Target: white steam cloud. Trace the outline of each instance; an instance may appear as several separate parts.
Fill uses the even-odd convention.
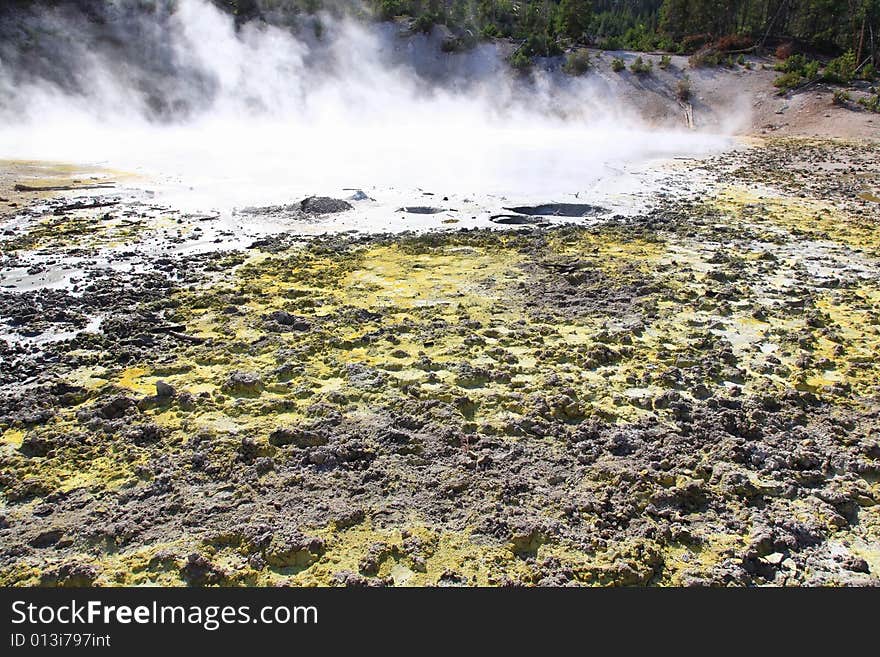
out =
[[[336,195],[345,188],[430,190],[438,194],[499,195],[545,201],[592,189],[615,167],[662,157],[702,154],[725,145],[721,137],[687,131],[650,129],[607,94],[609,88],[590,75],[580,78],[538,72],[528,83],[509,73],[496,46],[487,43],[468,53],[445,55],[428,37],[401,38],[391,25],[364,26],[323,17],[320,39],[310,30],[292,31],[255,22],[240,26],[205,0],[182,0],[161,25],[143,20],[138,26],[144,60],[164,62],[162,74],[118,60],[98,45],[87,42],[62,54],[75,78],[69,88],[38,76],[14,76],[13,64],[0,60],[0,92],[5,99],[0,108],[0,158],[45,159],[106,165],[180,183],[191,203],[215,208],[289,202],[310,194]],[[58,32],[78,28],[49,17]]]

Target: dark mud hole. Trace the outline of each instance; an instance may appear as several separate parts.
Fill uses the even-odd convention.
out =
[[[549,203],[533,206],[527,206],[505,207],[504,209],[516,213],[529,216],[553,216],[574,218],[595,216],[607,212],[607,210],[598,206],[587,204],[563,203]]]

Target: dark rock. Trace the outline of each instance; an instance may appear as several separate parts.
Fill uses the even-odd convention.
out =
[[[220,584],[225,578],[225,573],[205,556],[198,553],[191,553],[187,558],[186,564],[181,570],[181,574],[184,579],[192,585],[199,586]]]
[[[845,555],[840,562],[842,567],[847,570],[858,573],[869,574],[870,570],[868,562],[863,558],[852,555]]]
[[[29,545],[36,548],[46,548],[57,544],[65,534],[65,531],[61,529],[51,529],[42,532],[29,541]]]
[[[274,462],[272,458],[268,457],[260,457],[254,462],[254,466],[256,470],[259,474],[266,474],[274,469]]]
[[[104,418],[110,420],[121,418],[131,409],[137,409],[137,402],[133,399],[123,396],[119,396],[100,407],[98,413]]]
[[[314,447],[327,444],[328,440],[327,436],[314,430],[301,428],[279,428],[270,434],[268,440],[270,444],[279,447],[290,445],[294,445],[301,448]]]
[[[81,587],[90,587],[98,577],[101,572],[94,565],[77,562],[63,564],[57,568],[50,570],[42,574],[40,582],[42,586]]]
[[[263,391],[264,385],[259,375],[251,372],[234,371],[222,385],[221,389],[225,392],[232,394],[249,395],[258,394]]]
[[[277,567],[307,567],[316,561],[324,551],[324,543],[322,539],[315,537],[309,537],[296,530],[290,529],[285,529],[273,535],[264,552],[264,556],[268,564]]]
[[[352,205],[344,200],[325,197],[309,197],[301,201],[300,206],[301,211],[308,214],[317,215],[337,213],[353,209]]]
[[[282,310],[278,310],[266,315],[265,319],[278,325],[278,330],[299,331],[308,331],[311,327],[310,321]]]

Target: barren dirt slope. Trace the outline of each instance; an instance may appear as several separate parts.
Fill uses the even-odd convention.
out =
[[[779,74],[773,70],[774,58],[747,57],[752,69],[737,65],[732,68],[692,68],[685,56],[673,56],[671,65],[664,71],[659,66],[662,56],[628,52],[611,52],[593,51],[593,67],[588,75],[595,77],[603,92],[620,100],[622,111],[631,108],[653,123],[663,125],[680,125],[687,122],[685,109],[677,97],[678,84],[689,79],[694,128],[729,130],[742,135],[810,136],[861,139],[877,139],[880,117],[867,111],[834,106],[831,101],[835,87],[823,84],[815,84],[793,93],[780,94],[773,82]],[[639,76],[628,69],[638,55],[653,64],[651,74]],[[613,72],[610,62],[616,57],[623,59],[628,68],[622,72]],[[855,97],[867,90],[854,90]]]

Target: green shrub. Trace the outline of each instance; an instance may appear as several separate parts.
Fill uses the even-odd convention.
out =
[[[619,72],[623,71],[626,67],[625,62],[621,58],[615,57],[611,63],[612,70],[615,72]]]
[[[843,90],[836,90],[833,95],[832,104],[838,106],[846,106],[852,99],[851,95],[847,92]]]
[[[621,39],[615,36],[611,36],[605,38],[600,41],[599,45],[601,49],[606,50],[623,50],[623,44]]]
[[[521,48],[526,54],[533,57],[538,56],[552,56],[561,54],[562,52],[557,41],[548,34],[530,34]]]
[[[774,67],[775,70],[780,72],[787,73],[800,72],[804,67],[806,63],[806,59],[804,55],[800,54],[794,54],[784,60],[777,63]]]
[[[849,84],[855,78],[856,60],[855,56],[852,51],[848,51],[847,53],[829,62],[824,71],[822,78],[827,82],[835,84]]]
[[[774,85],[781,89],[786,90],[792,89],[807,81],[814,81],[821,77],[820,72],[821,66],[820,62],[813,60],[808,60],[803,54],[794,54],[783,61],[778,63],[774,67],[775,70],[784,73],[774,81]]]
[[[667,70],[671,65],[671,56],[667,54],[662,55],[659,63],[659,68],[663,70]]]
[[[880,113],[880,94],[876,94],[869,97],[864,97],[860,98],[857,102],[862,106],[869,111],[876,113]]]
[[[686,76],[677,82],[676,95],[679,100],[686,103],[690,98],[692,94],[690,77]]]
[[[449,53],[462,52],[474,48],[477,44],[477,40],[471,33],[467,33],[459,37],[451,37],[444,39],[441,43],[441,51]]]
[[[488,39],[493,38],[497,38],[501,36],[501,31],[497,25],[493,23],[488,23],[483,26],[480,32],[482,37]]]
[[[656,46],[658,50],[671,52],[676,51],[679,46],[674,41],[671,37],[667,36],[661,36],[658,41]]]
[[[389,20],[397,16],[408,14],[410,11],[409,1],[405,0],[381,0],[379,7],[379,15],[384,20]]]
[[[722,57],[721,53],[711,48],[705,48],[692,55],[689,59],[689,64],[694,68],[714,68],[720,66],[722,61]]]
[[[430,33],[435,24],[440,23],[440,17],[436,14],[430,12],[421,15],[416,18],[413,24],[413,29],[418,32],[425,33],[425,34]]]
[[[876,72],[875,68],[872,63],[867,63],[859,72],[859,78],[869,82],[873,81],[876,76]]]
[[[628,28],[624,34],[623,39],[623,44],[627,49],[639,51],[650,51],[655,49],[660,38],[656,33],[650,30],[643,24],[638,25]]]
[[[585,49],[581,49],[567,54],[563,68],[564,72],[570,75],[576,76],[581,75],[591,68],[590,52]]]
[[[789,72],[777,77],[773,84],[778,88],[783,91],[791,90],[800,85],[803,78],[799,72]]]
[[[737,64],[741,65],[739,66],[744,66],[746,63],[745,56],[742,54],[740,54],[737,59]]]
[[[521,71],[529,69],[532,65],[532,61],[530,56],[526,54],[522,48],[519,48],[509,59],[509,63],[513,68]]]
[[[630,70],[637,75],[647,75],[651,73],[653,69],[653,63],[649,60],[644,60],[641,56],[637,56],[630,66]]]

